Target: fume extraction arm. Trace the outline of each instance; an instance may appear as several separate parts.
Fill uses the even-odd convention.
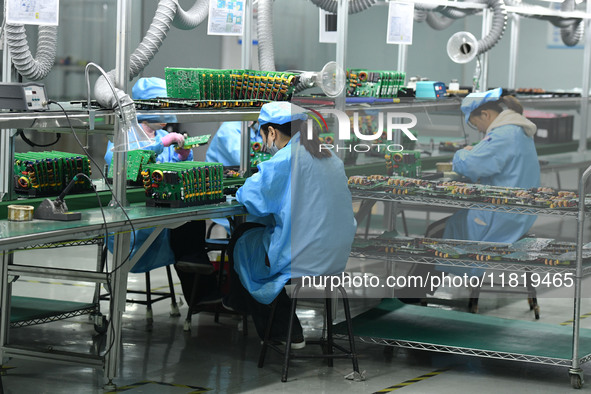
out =
[[[149,63],[158,51],[172,26],[184,30],[194,29],[208,17],[209,0],[196,0],[192,7],[186,11],[181,7],[178,0],[159,0],[155,15],[146,34],[130,57],[130,80],[136,77]],[[9,51],[16,69],[25,78],[36,81],[45,78],[54,65],[56,53],[57,27],[39,26],[36,58],[30,52],[24,26],[6,24],[4,30],[7,40]],[[502,38],[508,20],[504,0],[469,0],[478,3],[486,4],[493,12],[493,20],[490,33],[485,37],[477,41],[469,32],[459,32],[452,36],[448,43],[448,52],[453,61],[464,63],[489,50]],[[260,69],[275,71],[273,33],[273,0],[257,0],[258,14],[257,28],[259,43],[258,48]],[[414,20],[420,22],[424,21],[431,27],[438,30],[445,29],[456,20],[476,13],[481,10],[436,5],[428,3],[416,3]],[[560,28],[563,42],[568,46],[575,46],[584,35],[582,19],[543,15],[532,12],[524,15],[548,21]],[[132,100],[123,91],[117,88],[117,98],[102,75],[95,84],[94,93],[97,100],[104,107],[115,108],[119,99],[123,106]],[[378,0],[349,0],[349,13],[353,14],[367,10],[376,4]],[[309,0],[315,5],[329,12],[336,13],[338,6],[338,0]],[[561,6],[561,11],[573,11],[576,6],[575,0],[564,0]],[[533,7],[516,0],[507,0],[507,4],[524,8]],[[111,81],[115,83],[115,69],[106,74]],[[301,85],[299,91],[309,87]]]

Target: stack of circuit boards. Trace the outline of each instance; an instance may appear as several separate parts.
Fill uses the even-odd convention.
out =
[[[180,98],[204,101],[213,100],[227,100],[250,101],[254,100],[279,101],[289,100],[294,92],[297,83],[299,79],[298,74],[293,73],[251,70],[241,70],[194,68],[165,68],[165,74],[168,96],[174,98]]]
[[[454,181],[444,181],[428,180],[396,176],[370,175],[372,176],[353,176],[349,178],[349,188],[359,191],[375,191],[400,195],[414,195],[422,197],[427,197],[462,200],[470,202],[482,202],[503,205],[513,205],[523,207],[534,207],[538,208],[576,210],[579,199],[577,193],[570,191],[559,191],[546,187],[539,187],[528,189],[465,183]],[[586,205],[590,203],[587,196]]]
[[[399,89],[403,86],[405,78],[405,72],[378,70],[353,69],[347,70],[347,96],[352,97],[361,97],[388,98],[397,97]]]
[[[268,102],[268,100],[200,100],[177,98],[179,99],[167,98],[158,98],[154,99],[150,99],[134,100],[135,105],[137,110],[153,110],[168,109],[172,110],[177,109],[222,109],[245,108],[258,108]]]
[[[223,165],[219,163],[184,161],[185,162],[153,164],[146,165],[142,171],[142,178],[147,200],[147,206],[179,207],[218,203],[224,201],[223,188]]]
[[[134,150],[127,152],[127,163],[126,172],[127,184],[140,186],[143,185],[141,174],[143,167],[148,164],[156,163],[156,155],[154,151],[148,150]],[[108,174],[107,176],[110,181],[113,177],[113,159],[109,166]]]
[[[568,266],[576,264],[576,243],[558,241],[547,238],[523,238],[512,244],[502,244],[490,242],[480,242],[445,239],[402,237],[387,232],[373,239],[356,239],[353,244],[353,251],[366,254],[409,255],[432,257],[444,259],[467,259],[488,262],[500,261],[509,262],[519,262],[558,266]],[[586,244],[583,249],[582,258],[588,262],[591,257],[591,244]]]
[[[15,191],[18,193],[27,194],[31,196],[49,196],[58,195],[65,189],[68,184],[77,174],[81,173],[90,177],[91,173],[91,169],[90,162],[85,155],[55,151],[49,152],[37,152],[15,153],[14,170]],[[84,177],[78,177],[76,182],[70,192],[75,193],[86,192],[92,190],[92,185],[90,181]]]

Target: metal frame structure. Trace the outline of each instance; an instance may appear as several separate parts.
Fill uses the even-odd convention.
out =
[[[84,211],[85,223],[71,222],[36,221],[25,223],[15,223],[0,219],[0,231],[4,236],[0,240],[0,259],[2,263],[0,277],[0,296],[1,300],[0,323],[0,357],[9,357],[39,359],[77,365],[81,364],[104,369],[107,382],[105,388],[114,388],[113,380],[117,375],[119,355],[116,350],[120,348],[122,327],[121,316],[125,308],[127,277],[129,271],[163,229],[193,220],[200,220],[246,214],[244,208],[235,202],[195,207],[181,208],[171,211],[145,207],[130,207],[125,209],[130,218],[123,214],[120,209],[112,209],[107,212],[108,232],[129,233],[133,228],[154,227],[154,223],[159,223],[151,235],[137,252],[132,259],[125,260],[123,254],[119,262],[113,257],[113,267],[118,267],[108,272],[100,272],[95,269],[74,269],[70,267],[43,267],[14,263],[14,250],[48,243],[65,242],[75,239],[88,240],[104,236],[106,229],[100,209],[96,208]],[[101,355],[84,354],[55,350],[51,351],[31,349],[9,343],[11,293],[12,287],[10,277],[15,275],[70,280],[101,284],[110,281],[112,285],[112,300],[110,314],[110,323],[114,328],[107,330],[107,343],[113,344],[108,353]]]
[[[558,359],[520,354],[497,352],[492,352],[480,349],[471,349],[423,343],[392,340],[377,338],[358,338],[364,342],[457,354],[530,362],[553,365],[570,366],[569,371],[572,387],[581,388],[584,382],[582,364],[591,360],[591,354],[579,356],[581,283],[582,278],[591,273],[591,266],[583,266],[582,256],[584,225],[585,218],[591,215],[586,209],[585,204],[579,204],[576,210],[566,210],[511,206],[488,203],[479,203],[441,198],[406,195],[399,195],[383,192],[352,190],[353,199],[366,199],[389,202],[393,201],[441,207],[463,208],[531,215],[549,215],[569,217],[576,217],[578,224],[576,246],[577,252],[576,265],[567,267],[545,266],[538,264],[499,262],[485,262],[460,259],[445,259],[406,255],[395,255],[383,253],[371,253],[352,251],[351,256],[424,264],[437,264],[456,267],[475,267],[488,269],[522,271],[527,268],[531,272],[553,273],[566,272],[574,273],[573,320],[573,354],[571,359]],[[591,175],[591,167],[587,167],[579,182],[579,196],[585,196],[585,183]]]
[[[576,273],[576,266],[552,266],[526,262],[520,263],[514,262],[492,261],[479,261],[464,259],[445,259],[403,254],[370,253],[352,250],[350,257],[380,260],[391,260],[396,262],[438,265],[449,267],[472,268],[476,268],[513,271],[522,271],[526,268],[529,272],[546,273]],[[588,265],[583,268],[583,276],[591,275],[591,265]]]
[[[353,190],[352,195],[354,199],[367,199],[388,202],[402,202],[410,204],[417,204],[442,207],[474,209],[498,212],[533,215],[542,215],[565,216],[575,217],[578,215],[576,209],[562,209],[558,208],[554,209],[511,205],[499,205],[490,203],[478,202],[464,201],[460,199],[449,199],[437,197],[430,197],[411,195],[400,195],[379,191],[365,191]],[[587,213],[586,216],[591,216],[591,213]]]

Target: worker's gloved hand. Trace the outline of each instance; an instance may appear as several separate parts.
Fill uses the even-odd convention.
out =
[[[180,160],[183,161],[187,160],[191,151],[190,149],[176,149],[176,152]]]
[[[161,138],[162,146],[167,147],[174,143],[178,145],[178,147],[182,147],[184,145],[184,141],[185,139],[183,135],[178,133],[172,132]]]

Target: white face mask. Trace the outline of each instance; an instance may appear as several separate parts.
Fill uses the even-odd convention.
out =
[[[279,151],[279,148],[275,145],[275,141],[273,141],[271,146],[270,146],[266,144],[266,148],[267,152],[273,156]]]

